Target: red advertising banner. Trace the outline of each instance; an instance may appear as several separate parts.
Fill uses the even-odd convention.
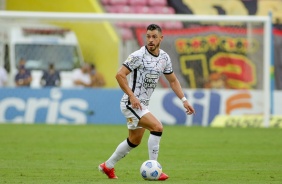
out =
[[[263,81],[263,29],[256,28],[250,31],[245,28],[237,27],[205,26],[198,26],[194,28],[187,28],[179,30],[163,30],[164,39],[161,44],[161,48],[169,54],[173,63],[174,71],[178,77],[183,87],[192,88],[242,89],[262,89]],[[275,30],[275,47],[278,51],[282,49],[282,31],[278,30]],[[137,28],[136,33],[140,46],[145,44],[145,38],[146,30]],[[280,57],[275,57],[275,64],[282,66]],[[161,84],[164,88],[168,86],[165,80],[161,79]]]

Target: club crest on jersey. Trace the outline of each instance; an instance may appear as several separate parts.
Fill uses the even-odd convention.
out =
[[[135,62],[140,58],[133,56],[129,56],[127,59],[128,64],[129,63],[133,63]]]

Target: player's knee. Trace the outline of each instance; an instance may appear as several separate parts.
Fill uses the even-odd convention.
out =
[[[158,132],[162,132],[163,131],[163,127],[162,124],[155,124],[157,125],[153,126],[151,131]]]

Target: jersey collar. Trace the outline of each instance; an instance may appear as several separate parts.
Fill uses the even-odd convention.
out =
[[[150,52],[147,48],[147,46],[145,46],[146,50],[153,56],[156,57],[160,56],[158,55],[160,54],[156,55]],[[160,52],[159,51],[159,53],[160,53]]]

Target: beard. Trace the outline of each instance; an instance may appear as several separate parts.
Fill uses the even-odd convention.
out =
[[[147,48],[150,49],[148,50],[152,52],[159,48],[160,44],[159,42],[158,44],[151,46],[150,47],[148,43]]]

